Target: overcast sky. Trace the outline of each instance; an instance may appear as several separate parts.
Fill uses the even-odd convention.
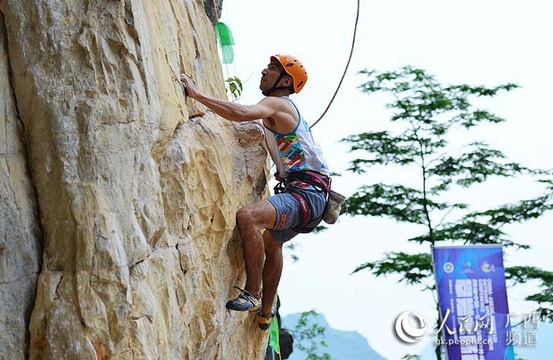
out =
[[[388,179],[400,181],[402,173],[385,168],[374,169],[361,177],[343,173],[353,156],[339,140],[349,135],[385,128],[389,120],[382,97],[363,94],[356,88],[365,80],[357,72],[363,69],[394,70],[406,64],[422,68],[445,84],[462,83],[491,86],[511,82],[519,84],[522,88],[493,98],[482,105],[506,119],[507,123],[472,131],[469,136],[486,141],[503,151],[512,160],[534,167],[553,168],[552,116],[550,108],[553,82],[551,39],[553,33],[552,8],[548,1],[362,1],[355,52],[345,81],[329,112],[313,130],[315,137],[322,146],[332,171],[347,175],[333,180],[334,188],[345,195],[351,195],[361,185]],[[375,278],[366,272],[349,275],[361,263],[380,259],[389,251],[421,252],[430,250],[424,245],[409,244],[404,240],[423,232],[420,228],[398,224],[387,219],[344,216],[324,234],[298,236],[294,241],[300,261],[292,264],[288,254],[279,290],[282,315],[314,309],[324,314],[331,326],[341,330],[357,331],[368,339],[371,346],[388,359],[398,359],[406,353],[417,353],[433,338],[429,335],[416,345],[405,345],[395,338],[391,328],[397,315],[406,310],[415,310],[435,320],[435,305],[431,294],[397,283],[398,277]],[[337,1],[297,0],[291,2],[278,2],[262,0],[224,0],[222,19],[230,28],[236,44],[234,64],[224,67],[225,72],[245,81],[241,103],[257,103],[262,97],[258,89],[260,74],[272,54],[283,52],[293,54],[302,60],[309,73],[309,79],[303,91],[293,97],[310,124],[322,114],[337,86],[349,54],[357,4],[357,0]],[[531,265],[550,270],[552,215],[540,220],[506,229],[515,241],[533,245],[532,251],[507,252],[506,265]],[[459,195],[470,200],[475,208],[489,208],[498,204],[540,194],[541,188],[528,181],[496,181]],[[509,290],[509,304],[512,312],[530,311],[531,306],[522,302],[524,291]],[[542,340],[539,346],[553,346]]]

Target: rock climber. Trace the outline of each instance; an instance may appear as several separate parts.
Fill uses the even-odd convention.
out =
[[[237,298],[227,302],[226,307],[231,310],[257,312],[257,319],[259,327],[264,330],[268,329],[274,316],[273,305],[281,275],[283,266],[282,245],[300,233],[310,232],[321,220],[327,203],[330,184],[329,170],[320,148],[315,142],[309,126],[292,100],[289,95],[300,92],[305,85],[308,77],[304,66],[296,57],[286,54],[278,54],[270,57],[270,63],[261,71],[260,90],[265,97],[255,105],[245,105],[219,99],[200,93],[191,79],[182,73],[181,80],[188,96],[198,101],[225,119],[238,122],[262,120],[268,150],[276,166],[275,178],[280,182],[275,188],[275,195],[241,208],[237,211],[236,218],[238,230],[242,240],[247,279],[245,287]]]

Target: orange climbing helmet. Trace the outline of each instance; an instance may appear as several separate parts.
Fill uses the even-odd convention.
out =
[[[304,66],[303,66],[302,62],[295,57],[291,55],[285,54],[277,54],[270,57],[270,61],[277,60],[283,67],[285,72],[292,77],[293,81],[293,92],[298,93],[301,91],[307,80],[308,76]]]

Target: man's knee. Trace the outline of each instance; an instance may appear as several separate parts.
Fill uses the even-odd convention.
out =
[[[252,215],[253,217],[251,209],[249,209],[249,206],[243,206],[237,211],[236,216],[236,221],[239,228],[247,225],[251,223]]]
[[[253,204],[247,205],[241,208],[237,211],[236,218],[237,222],[239,226],[253,226],[262,229],[272,228],[275,222],[276,216],[276,211],[274,207],[270,202],[266,200],[261,201]]]
[[[239,230],[247,228],[251,229],[256,228],[262,229],[261,221],[263,220],[259,218],[260,214],[259,210],[256,208],[259,203],[255,203],[257,204],[252,204],[244,206],[237,211],[236,216],[236,220]]]

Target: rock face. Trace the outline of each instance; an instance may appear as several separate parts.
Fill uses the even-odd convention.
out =
[[[237,293],[232,286],[244,284],[244,271],[241,243],[235,228],[235,212],[240,206],[257,200],[266,193],[267,173],[262,133],[256,124],[238,125],[225,121],[183,95],[177,75],[182,72],[192,76],[202,91],[220,98],[226,98],[214,31],[202,0],[76,0],[72,1],[0,0],[0,319],[0,359],[262,359],[268,335],[258,330],[253,315],[226,311],[224,303]]]

